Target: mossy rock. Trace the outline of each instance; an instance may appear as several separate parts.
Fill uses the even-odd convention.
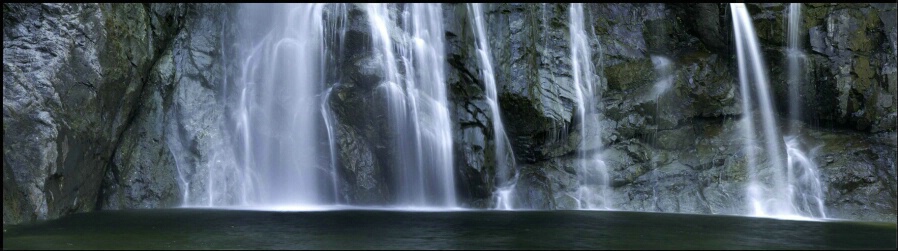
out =
[[[609,90],[626,91],[641,87],[652,82],[655,78],[654,67],[650,60],[645,59],[641,60],[627,62],[608,67],[604,71],[606,75]]]

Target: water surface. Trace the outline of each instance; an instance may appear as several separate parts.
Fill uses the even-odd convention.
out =
[[[4,226],[3,249],[894,249],[896,245],[896,224],[840,221],[799,221],[732,216],[603,211],[468,211],[428,212],[373,210],[349,210],[296,212],[196,209],[155,209],[151,210],[102,211],[72,215],[56,220],[27,225]]]

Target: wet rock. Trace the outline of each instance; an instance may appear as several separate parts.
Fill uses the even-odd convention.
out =
[[[873,137],[863,136],[855,132],[834,132],[813,131],[809,134],[820,141],[820,147],[817,153],[817,163],[820,163],[821,181],[825,183],[826,203],[829,217],[876,221],[886,221],[894,217],[893,213],[898,203],[896,200],[895,161],[896,152],[894,147],[880,142]]]
[[[896,6],[892,4],[878,5],[859,4],[855,5],[846,4],[833,7],[825,6],[805,6],[805,27],[809,27],[808,31],[809,49],[813,54],[809,59],[810,85],[803,100],[804,120],[809,123],[821,123],[831,126],[850,127],[858,130],[874,132],[893,131],[896,124],[896,109],[887,102],[879,102],[885,98],[892,99],[896,96],[894,88],[890,88],[895,70],[894,35],[895,19],[886,13],[893,13]],[[772,83],[777,84],[782,77],[775,73],[772,77]],[[772,61],[773,66],[785,62]],[[787,97],[780,92],[779,97]]]
[[[541,170],[530,170],[524,169],[520,179],[515,187],[515,192],[516,199],[514,207],[516,208],[535,209],[555,209],[555,204],[553,192],[551,189],[550,182]]]
[[[4,201],[20,201],[9,212],[4,202],[4,223],[14,223],[55,218],[69,213],[90,211],[95,208],[101,184],[108,165],[118,147],[121,136],[133,123],[143,96],[148,86],[147,76],[157,58],[149,26],[149,11],[141,4],[110,5],[106,4],[4,4],[4,160],[9,166],[11,177],[4,171],[4,179],[14,179],[15,187],[5,186]],[[33,209],[29,212],[13,210],[24,207]]]
[[[148,87],[144,90],[146,98],[141,100],[132,126],[124,132],[108,169],[104,175],[103,185],[100,192],[101,201],[96,204],[102,209],[151,208],[168,207],[178,205],[181,201],[181,188],[177,181],[179,175],[172,150],[166,142],[169,141],[167,120],[170,120],[171,100],[176,91],[177,83],[173,42],[178,33],[183,27],[174,21],[183,22],[187,11],[187,6],[150,6],[148,10],[154,51],[158,55],[151,70],[146,78]]]
[[[342,198],[344,202],[358,205],[363,205],[382,204],[386,202],[385,183],[383,179],[382,169],[378,166],[370,146],[354,129],[354,128],[344,124],[339,126],[337,130],[338,147],[340,168],[338,172],[345,181],[340,184],[345,184],[341,191],[345,198]]]
[[[571,131],[575,97],[568,51],[569,40],[565,37],[569,32],[567,28],[567,6],[553,4],[537,5],[500,4],[491,6],[485,10],[488,27],[488,37],[508,39],[490,39],[499,94],[499,102],[513,149],[519,161],[536,162],[550,157],[563,155],[573,150],[568,138],[564,136]]]
[[[729,7],[727,4],[705,3],[690,3],[686,4],[672,4],[671,7],[675,12],[675,18],[678,18],[678,22],[683,22],[686,27],[688,32],[699,39],[705,48],[716,53],[723,54],[728,54],[731,50],[731,41],[732,28],[729,11]]]

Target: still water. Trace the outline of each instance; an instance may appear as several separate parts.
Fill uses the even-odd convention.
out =
[[[837,221],[799,221],[731,216],[603,211],[468,211],[428,212],[373,210],[345,210],[300,212],[194,209],[156,209],[146,210],[104,211],[72,215],[56,220],[27,225],[4,226],[3,249],[892,249],[896,248],[896,224]]]

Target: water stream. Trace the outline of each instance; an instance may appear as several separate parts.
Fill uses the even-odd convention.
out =
[[[577,111],[576,119],[579,123],[579,131],[581,138],[578,150],[578,172],[579,186],[576,196],[581,209],[611,209],[610,182],[610,177],[607,166],[603,160],[599,151],[590,148],[595,147],[596,142],[601,142],[601,129],[597,107],[599,103],[600,92],[596,82],[596,76],[592,59],[592,52],[588,32],[592,28],[585,25],[585,17],[583,5],[575,2],[570,8],[570,35],[572,68],[574,87],[576,95]]]
[[[514,208],[514,188],[516,184],[517,176],[515,169],[515,164],[514,155],[511,149],[511,144],[505,132],[504,126],[501,118],[496,85],[488,39],[485,29],[482,5],[478,3],[472,3],[468,5],[468,11],[472,17],[476,39],[477,53],[481,70],[481,75],[484,82],[486,96],[486,100],[490,108],[492,119],[493,138],[495,146],[495,151],[497,172],[496,191],[494,195],[496,199],[496,208],[506,210]]]
[[[731,4],[738,61],[740,85],[742,91],[743,135],[749,180],[746,193],[749,207],[754,215],[768,217],[825,217],[823,206],[809,206],[823,201],[816,167],[801,149],[796,137],[783,137],[779,129],[773,106],[767,72],[750,17],[744,4]],[[797,97],[792,95],[790,102],[792,107],[797,107]],[[797,27],[792,21],[798,22],[797,18],[792,18],[789,27]],[[790,31],[790,41],[797,41],[794,37]],[[756,118],[755,108],[761,117]],[[789,28],[797,33],[798,28]],[[791,74],[801,74],[794,70]]]
[[[382,55],[385,79],[381,86],[387,99],[389,118],[394,138],[392,146],[396,150],[393,163],[397,205],[417,207],[455,207],[457,203],[455,192],[452,153],[451,123],[447,106],[445,75],[445,56],[442,13],[442,7],[437,4],[410,4],[398,13],[390,13],[386,4],[369,4],[367,8],[373,39],[374,46]],[[401,17],[404,31],[409,33],[410,37],[392,35],[401,33],[394,21]],[[405,75],[401,74],[397,62],[402,62],[402,68]]]

